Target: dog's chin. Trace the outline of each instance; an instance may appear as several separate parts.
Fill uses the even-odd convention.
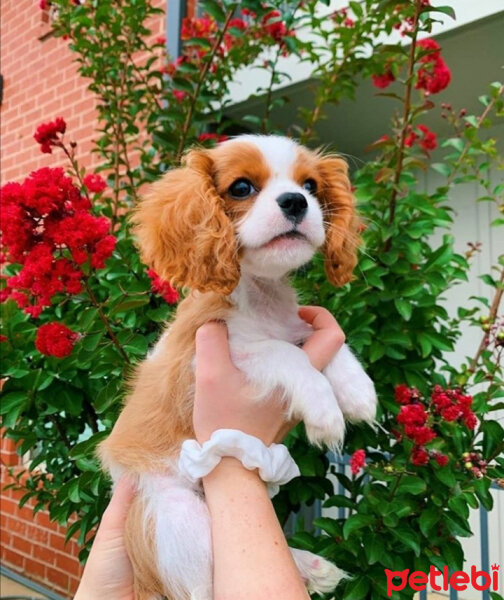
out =
[[[263,245],[255,248],[245,248],[242,256],[241,265],[242,271],[258,277],[277,279],[282,277],[291,271],[296,269],[307,263],[311,260],[317,249],[305,236],[279,235]]]

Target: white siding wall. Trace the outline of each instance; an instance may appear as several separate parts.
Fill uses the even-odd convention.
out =
[[[481,252],[473,258],[468,282],[454,288],[447,294],[445,305],[451,315],[456,316],[458,306],[471,296],[485,296],[491,301],[493,296],[492,289],[479,279],[480,275],[491,272],[492,265],[496,265],[498,256],[504,254],[504,241],[503,228],[491,228],[490,224],[499,214],[494,204],[486,202],[477,203],[477,198],[484,193],[475,183],[456,187],[451,195],[450,204],[455,211],[453,230],[456,250],[463,254],[467,248],[467,242],[482,242]],[[504,490],[493,490],[494,508],[489,514],[489,556],[491,564],[496,563],[501,565],[501,572],[504,565]],[[466,327],[451,360],[451,365],[460,365],[467,356],[474,356],[481,340],[482,332],[474,327]],[[475,510],[471,515],[470,522],[474,537],[461,540],[467,560],[466,565],[481,566],[479,511]],[[425,185],[428,190],[432,190],[443,181],[434,171],[430,170],[425,177]],[[481,593],[469,589],[458,596],[462,599],[481,600]],[[494,128],[489,134],[499,140],[504,140],[504,125]],[[492,173],[494,184],[504,181],[503,171]],[[504,577],[501,573],[499,594],[504,595]],[[492,415],[500,420],[504,420],[504,410]],[[433,243],[439,241],[440,236],[433,239]],[[470,307],[475,304],[471,302],[465,306]],[[504,314],[502,305],[499,314]]]

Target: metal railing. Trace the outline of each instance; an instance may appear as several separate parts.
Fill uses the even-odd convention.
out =
[[[489,538],[489,523],[488,512],[481,504],[478,510],[479,514],[479,523],[480,569],[486,573],[490,573]],[[312,507],[304,506],[297,515],[288,521],[285,530],[289,533],[293,533],[295,529],[295,525],[298,518],[302,517],[305,523],[311,523],[318,517],[322,516],[322,505],[321,501],[316,501]],[[348,474],[350,456],[346,455],[342,456],[337,456],[332,453],[328,453],[328,457],[331,465],[335,467],[337,473]],[[347,496],[348,492],[338,480],[336,487],[336,493],[340,495]],[[337,507],[338,518],[343,519],[347,518],[348,509],[344,507]],[[449,596],[450,600],[458,600],[458,592],[450,586],[449,591]],[[491,600],[489,589],[481,591],[482,600]],[[419,592],[419,600],[426,600],[429,593],[428,589]],[[493,484],[492,489],[501,491],[503,489]]]

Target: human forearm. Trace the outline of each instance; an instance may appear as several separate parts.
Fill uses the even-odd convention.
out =
[[[235,459],[228,458],[223,460],[203,481],[207,501],[211,515],[214,562],[214,600],[271,600],[305,600],[309,598],[291,555],[264,484],[256,472],[248,471]]]

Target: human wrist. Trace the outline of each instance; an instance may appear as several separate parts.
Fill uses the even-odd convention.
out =
[[[201,445],[194,439],[185,440],[182,445],[178,461],[179,474],[194,484],[214,470],[224,458],[235,458],[248,470],[257,470],[260,477],[267,485],[270,495],[274,496],[278,491],[280,486],[299,476],[299,469],[289,453],[288,449],[282,444],[273,444],[266,446],[263,441],[256,437],[235,429],[220,429],[213,432],[211,438]]]

